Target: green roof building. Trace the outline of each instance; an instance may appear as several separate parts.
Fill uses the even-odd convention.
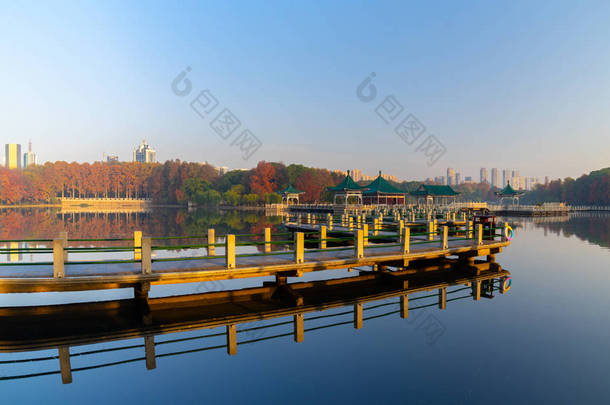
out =
[[[519,204],[519,199],[523,194],[524,196],[524,192],[514,190],[510,184],[510,182],[507,182],[507,185],[502,190],[495,192],[495,195],[499,197],[501,202],[506,199],[510,199],[513,204]]]
[[[342,203],[346,205],[348,204],[350,198],[355,198],[358,204],[362,204],[362,194],[364,190],[367,190],[367,187],[361,186],[354,181],[350,174],[349,169],[346,176],[343,181],[336,186],[332,187],[327,187],[328,191],[334,192],[334,203],[336,204],[343,199]]]
[[[282,196],[282,202],[284,202],[288,204],[292,203],[297,204],[299,203],[299,196],[304,193],[304,191],[296,190],[292,185],[288,185],[285,189],[279,192]]]
[[[382,174],[380,170],[378,177],[366,186],[367,190],[363,192],[363,204],[385,204],[389,205],[400,204],[405,204],[405,192],[395,187],[382,177]]]
[[[418,203],[428,205],[445,205],[451,202],[454,202],[457,197],[460,193],[453,190],[451,186],[445,185],[435,185],[421,184],[415,191],[409,192],[409,195],[418,198]]]

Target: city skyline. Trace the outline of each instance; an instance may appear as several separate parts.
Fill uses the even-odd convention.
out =
[[[471,5],[467,14],[460,5],[447,2],[439,9],[386,2],[346,6],[338,4],[294,5],[279,3],[264,7],[245,5],[237,9],[221,4],[170,9],[155,5],[145,8],[121,4],[39,5],[36,9],[13,3],[4,6],[3,31],[6,38],[19,38],[18,48],[5,41],[1,45],[6,79],[0,101],[5,117],[0,129],[12,138],[31,139],[46,161],[96,161],[109,144],[118,146],[112,152],[126,159],[133,148],[123,140],[147,138],[160,152],[159,161],[175,158],[189,161],[212,160],[217,166],[252,167],[260,160],[296,163],[333,170],[352,166],[356,158],[362,171],[375,174],[379,169],[405,179],[433,177],[442,167],[462,167],[461,172],[476,174],[480,167],[517,167],[533,176],[557,178],[574,177],[607,166],[610,147],[607,142],[610,79],[604,68],[610,57],[609,29],[610,4],[582,7],[558,1],[553,7],[522,2]],[[198,92],[208,88],[223,108],[229,109],[262,143],[262,147],[245,162],[239,149],[216,134],[207,119],[200,118],[189,105]],[[444,145],[446,152],[436,164],[428,167],[426,157],[404,141],[376,113],[380,101],[391,95]],[[378,99],[367,105],[356,97],[356,87],[373,72]],[[194,92],[188,97],[176,97],[170,85],[186,68]],[[232,21],[230,34],[218,37],[219,20]],[[427,24],[404,25],[404,14]],[[306,37],[295,32],[310,32]]]
[[[365,174],[363,170],[353,167],[350,172],[355,181],[373,181],[379,173],[387,180],[396,182],[409,181],[433,181],[441,184],[456,185],[466,183],[476,183],[474,175],[467,175],[453,168],[446,168],[446,176],[440,176],[420,178],[401,178],[395,175],[386,173],[380,170],[374,175]],[[517,180],[516,187],[531,190],[535,184],[541,183],[538,177],[530,176],[520,176],[519,170],[480,167],[478,183],[486,182],[495,187],[504,188],[509,180],[514,187],[513,180]],[[146,139],[143,139],[138,147],[132,151],[132,161],[144,163],[163,163],[156,159],[156,149],[151,148]],[[32,151],[32,142],[28,141],[28,152],[23,153],[22,160],[18,162],[13,158],[11,168],[23,169],[30,165],[44,164],[46,160],[39,161],[37,154]],[[21,144],[6,144],[3,159],[3,166],[9,168],[9,154],[18,153],[21,157]],[[240,167],[230,168],[222,163],[218,165],[211,163],[207,160],[193,162],[196,163],[209,164],[222,174],[232,170],[246,170],[250,169]],[[116,154],[108,154],[104,152],[101,161],[110,163],[115,162],[129,162]],[[331,171],[346,174],[346,170],[325,168]],[[502,175],[501,180],[496,178],[501,171]],[[544,176],[546,184],[549,180],[549,176]],[[183,160],[178,158],[166,160]]]

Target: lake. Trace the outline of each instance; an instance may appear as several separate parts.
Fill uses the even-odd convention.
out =
[[[610,215],[584,214],[567,218],[507,218],[516,231],[512,244],[496,257],[497,264],[512,274],[512,286],[504,295],[496,291],[476,302],[469,295],[470,289],[449,288],[446,310],[438,309],[436,297],[424,292],[411,295],[407,319],[400,317],[399,298],[389,297],[365,303],[362,329],[354,328],[352,307],[336,307],[304,314],[304,341],[296,343],[293,336],[293,315],[237,325],[237,354],[227,355],[225,327],[197,329],[196,322],[182,322],[176,332],[154,335],[156,355],[154,369],[147,369],[144,338],[138,337],[95,344],[70,344],[72,384],[62,384],[57,349],[0,354],[0,387],[3,403],[173,403],[184,402],[229,403],[396,403],[427,404],[598,403],[610,394],[610,297],[605,289],[610,279]],[[212,226],[218,234],[262,234],[265,227],[281,232],[281,218],[252,213],[159,208],[145,213],[67,214],[45,209],[7,209],[0,211],[0,239],[42,239],[55,237],[64,229],[72,238],[131,237],[136,229],[153,236],[202,235]],[[114,300],[133,297],[132,290],[111,290],[106,292],[18,294],[0,294],[0,307],[72,302],[88,299]],[[262,286],[264,279],[171,286],[152,286],[151,297]],[[356,272],[341,270],[306,275],[305,280],[354,276]],[[25,253],[13,258],[4,253],[2,263],[36,261],[32,254]],[[30,325],[34,333],[39,325]]]

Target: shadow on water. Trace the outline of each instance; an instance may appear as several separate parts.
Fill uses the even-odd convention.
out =
[[[427,344],[432,345],[443,336],[446,328],[442,321],[429,312],[422,316],[426,308],[446,309],[450,302],[468,299],[494,298],[496,292],[503,294],[510,289],[510,273],[494,262],[479,261],[470,265],[449,261],[440,265],[427,265],[387,275],[381,272],[362,271],[356,276],[338,279],[284,284],[265,283],[262,287],[248,288],[152,299],[146,302],[129,299],[94,303],[25,307],[0,308],[0,324],[11,326],[0,329],[0,365],[4,369],[0,381],[19,380],[59,374],[63,383],[71,383],[74,373],[138,362],[144,363],[147,369],[155,369],[159,358],[183,356],[214,350],[226,350],[229,355],[236,355],[238,346],[291,337],[296,342],[303,342],[306,333],[351,325],[360,330],[368,320],[393,316],[405,319],[424,337]],[[71,363],[76,357],[87,365],[73,367]],[[207,328],[215,331],[202,333]],[[287,288],[292,294],[285,294]]]

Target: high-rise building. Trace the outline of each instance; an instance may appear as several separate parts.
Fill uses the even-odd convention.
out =
[[[32,145],[31,141],[29,141],[28,146],[28,150],[23,156],[23,167],[26,168],[30,166],[36,165],[38,164],[37,160],[37,156],[32,150]]]
[[[145,139],[144,139],[137,149],[133,153],[133,161],[143,163],[152,163],[156,162],[156,151],[150,147],[147,143]]]
[[[511,176],[511,171],[507,169],[504,169],[502,172],[502,187],[504,187],[510,182]]]
[[[456,183],[456,173],[454,169],[452,168],[447,168],[447,185],[455,185]]]
[[[492,168],[491,173],[491,186],[494,187],[499,188],[499,173],[497,168]]]
[[[488,169],[486,168],[481,168],[480,171],[480,183],[488,183]]]
[[[21,153],[21,144],[5,144],[5,167],[11,169],[22,168]]]
[[[456,173],[455,176],[455,183],[453,184],[457,185],[461,184],[461,173]]]

